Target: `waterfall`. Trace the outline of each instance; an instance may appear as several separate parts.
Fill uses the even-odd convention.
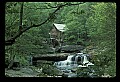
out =
[[[75,58],[75,60],[74,64],[77,64],[78,60],[80,56],[78,54]]]
[[[88,67],[88,65],[95,65],[93,63],[89,62],[88,58],[89,60],[89,58],[86,57],[90,56],[88,54],[78,53],[74,55],[69,55],[66,60],[57,62],[54,63],[55,66],[59,68],[63,68],[66,69],[64,68],[68,69],[66,68],[70,69],[76,67]],[[81,65],[78,65],[78,62],[80,62]],[[79,60],[79,59],[80,59],[81,60]]]
[[[88,54],[78,53],[74,55],[69,55],[66,60],[62,61],[55,62],[54,65],[55,66],[63,72],[65,72],[63,73],[68,75],[68,77],[76,77],[77,75],[75,71],[76,70],[78,70],[75,68],[82,67],[88,67],[90,65],[95,65],[93,63],[89,62],[88,58],[89,59],[88,57],[90,56]],[[80,62],[80,63],[79,64],[79,62]]]
[[[56,62],[55,61],[54,65],[59,65],[57,66],[64,65],[68,65],[72,63],[72,61],[71,61],[73,56],[75,55],[71,55],[67,57],[67,60]]]
[[[83,64],[87,64],[89,62],[86,56],[84,54],[83,59]]]
[[[67,61],[72,61],[72,57],[75,55],[71,55],[67,57]]]
[[[77,61],[75,64],[75,60],[76,62],[77,60],[75,55],[69,55],[66,60],[62,61],[56,62],[54,64],[57,68],[64,69],[71,69],[75,67],[77,67]],[[74,58],[75,58],[75,59],[74,60]]]

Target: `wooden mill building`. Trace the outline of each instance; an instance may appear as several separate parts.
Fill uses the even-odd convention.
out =
[[[59,24],[53,23],[53,25],[52,30],[51,28],[49,35],[50,33],[50,38],[55,48],[56,44],[57,46],[56,41],[59,45],[60,47],[62,42],[63,42],[63,38],[64,34],[63,36],[65,29],[64,27],[67,25],[63,24]]]

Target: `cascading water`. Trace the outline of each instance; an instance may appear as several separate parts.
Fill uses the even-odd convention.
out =
[[[95,65],[93,64],[90,62],[89,63],[87,56],[89,55],[81,53],[78,53],[74,55],[69,55],[66,60],[57,62],[54,63],[54,67],[55,66],[63,72],[68,74],[68,77],[73,77],[78,75],[76,74],[71,72],[72,69],[79,67],[88,67],[88,65]],[[78,64],[79,61],[81,65]]]
[[[85,64],[89,62],[90,61],[88,61],[86,56],[83,56],[84,59],[83,64]]]
[[[88,67],[90,65],[95,65],[89,61],[88,60],[87,56],[89,55],[85,54],[85,55],[81,55],[81,61],[82,59],[81,64],[83,65],[78,65],[78,67]]]
[[[56,62],[55,61],[54,65],[61,69],[70,69],[77,66],[77,61],[73,60],[74,56],[75,55],[71,55],[67,57],[67,60]],[[76,57],[76,59],[77,59],[77,58]]]

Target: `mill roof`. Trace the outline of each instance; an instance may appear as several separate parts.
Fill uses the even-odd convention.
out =
[[[59,24],[53,23],[53,24],[56,28],[58,30],[62,32],[64,32],[65,31],[64,27],[67,25],[63,24]]]

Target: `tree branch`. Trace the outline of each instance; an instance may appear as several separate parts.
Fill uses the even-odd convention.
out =
[[[15,41],[15,39],[19,37],[22,33],[28,30],[33,27],[37,27],[40,26],[44,24],[51,18],[52,14],[53,14],[59,10],[62,6],[59,6],[47,19],[43,22],[39,24],[35,25],[34,23],[32,26],[26,27],[21,29],[21,31],[18,31],[14,36],[9,39],[5,41],[5,45],[12,45]]]
[[[57,6],[55,7],[43,7],[37,8],[39,7],[34,8],[25,6],[26,8],[31,9],[37,10],[38,9],[48,9],[57,8]]]
[[[39,7],[34,8],[26,6],[24,6],[30,9],[36,9],[34,10],[41,9],[47,9],[58,8],[58,5],[56,6],[47,5],[50,7],[41,7],[37,8]],[[72,6],[82,4],[85,2],[80,3],[82,2],[74,4],[67,4],[67,3],[62,5],[66,6],[64,7],[69,6],[70,6],[74,5]]]
[[[17,32],[14,36],[9,39],[5,41],[5,45],[12,45],[15,41],[15,39],[19,37],[22,33],[28,30],[33,27],[37,27],[42,25],[49,21],[51,18],[53,14],[54,14],[59,10],[61,10],[59,9],[67,5],[70,6],[70,4],[61,4],[62,5],[59,5],[55,11],[51,13],[47,19],[43,22],[39,24],[36,25],[34,24],[28,27],[22,28],[20,26],[21,30]],[[77,5],[82,4],[84,3],[79,3],[75,4],[71,4],[72,5]],[[21,18],[22,20],[22,14],[20,19],[22,22]],[[21,26],[21,21],[20,24]],[[22,9],[22,8],[21,7],[21,9]]]

